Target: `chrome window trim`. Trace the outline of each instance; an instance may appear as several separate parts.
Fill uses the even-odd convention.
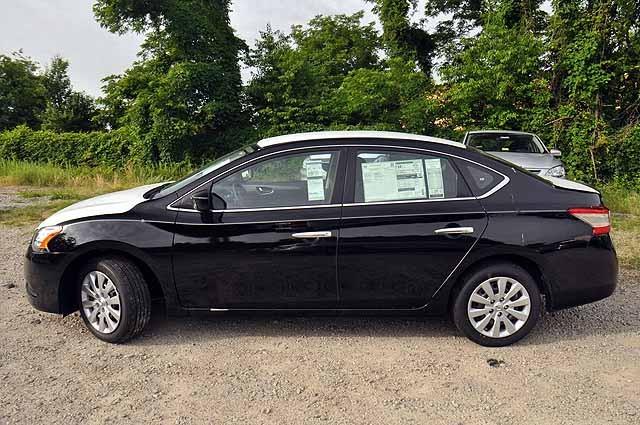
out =
[[[319,218],[299,219],[283,220],[279,219],[258,221],[229,222],[219,223],[198,223],[176,222],[175,225],[186,226],[223,226],[261,224],[270,224],[286,222],[287,223],[307,222],[312,221],[336,221],[341,219],[341,217],[330,217],[326,218]]]
[[[341,207],[343,204],[320,204],[318,205],[298,206],[278,207],[274,207],[238,209],[214,210],[210,210],[211,212],[218,213],[248,212],[267,211],[290,210],[306,209],[323,208],[330,208]]]
[[[453,154],[438,151],[430,149],[406,146],[382,145],[358,144],[344,144],[340,145],[320,145],[286,149],[275,152],[268,153],[237,165],[223,172],[212,177],[178,198],[166,207],[168,210],[195,213],[202,213],[196,210],[174,207],[173,205],[180,202],[187,196],[216,179],[224,177],[237,169],[272,156],[290,152],[318,149],[340,149],[346,147],[363,147],[375,149],[380,148],[406,150],[412,150],[420,152],[424,152],[456,158],[479,166],[489,170],[503,177],[502,181],[487,192],[477,197],[468,197],[433,199],[405,200],[364,203],[353,203],[276,207],[272,207],[245,209],[209,210],[218,213],[251,212],[306,209],[313,208],[322,208],[342,206],[346,207],[357,206],[435,202],[450,201],[460,201],[484,199],[492,195],[505,186],[510,182],[510,178],[506,175],[490,167],[472,160]]]

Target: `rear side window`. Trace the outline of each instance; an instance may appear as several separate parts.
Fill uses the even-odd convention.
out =
[[[466,174],[467,180],[473,191],[476,196],[481,196],[493,189],[495,187],[503,181],[504,177],[497,173],[491,170],[476,164],[465,162],[467,161],[460,161],[459,164],[465,174]]]
[[[361,203],[414,200],[435,200],[467,197],[471,195],[467,186],[455,167],[452,161],[446,158],[400,151],[358,151],[356,162],[355,202]]]

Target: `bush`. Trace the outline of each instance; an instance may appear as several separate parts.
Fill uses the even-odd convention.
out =
[[[134,133],[124,128],[108,132],[72,133],[59,133],[44,130],[35,131],[25,126],[20,126],[11,130],[0,133],[0,159],[24,161],[39,163],[49,163],[67,167],[74,166],[103,166],[113,168],[122,168],[129,163],[146,163],[151,156],[142,142],[138,140]]]
[[[608,161],[607,162],[610,166],[610,180],[615,181],[625,186],[640,190],[640,124],[627,127],[618,132],[613,142],[607,152]]]

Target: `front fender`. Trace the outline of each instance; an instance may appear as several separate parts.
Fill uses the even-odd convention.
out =
[[[65,254],[65,272],[61,286],[61,291],[67,280],[74,278],[73,271],[82,265],[88,258],[108,254],[119,254],[130,258],[140,266],[144,274],[151,273],[160,287],[164,296],[167,309],[174,312],[178,310],[178,299],[174,285],[172,263],[171,259],[173,238],[173,225],[169,223],[160,223],[141,220],[103,219],[94,221],[84,221],[65,225],[62,233],[51,244],[51,248],[56,251]]]

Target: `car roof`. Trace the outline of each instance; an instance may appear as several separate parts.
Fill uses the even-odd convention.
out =
[[[534,133],[518,131],[508,130],[477,130],[473,131],[470,131],[466,133],[469,134],[504,134],[525,135],[529,135],[534,136],[535,134]]]
[[[462,143],[440,138],[414,134],[397,132],[379,131],[324,131],[322,132],[314,132],[291,134],[262,139],[257,144],[259,148],[265,148],[271,146],[282,144],[305,141],[335,139],[352,139],[356,138],[363,139],[387,139],[404,140],[421,141],[446,145],[464,149],[466,146]]]

